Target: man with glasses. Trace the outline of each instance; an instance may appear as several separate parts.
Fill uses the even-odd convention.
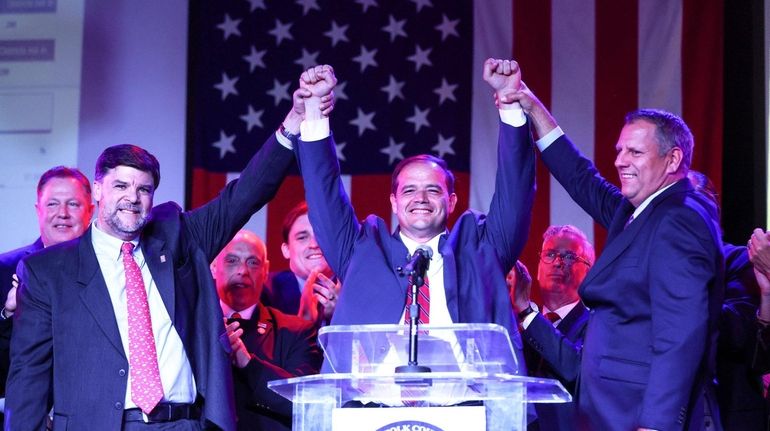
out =
[[[710,429],[718,419],[714,382],[717,332],[724,287],[724,264],[716,206],[695,190],[686,177],[692,161],[694,139],[688,127],[680,117],[666,111],[643,109],[628,113],[614,148],[619,187],[602,177],[592,162],[583,156],[567,137],[543,104],[522,84],[521,90],[500,96],[502,103],[518,101],[533,123],[542,159],[552,174],[580,206],[608,231],[605,248],[579,288],[580,297],[591,310],[581,357],[581,367],[576,399],[578,429],[620,429],[627,430]]]
[[[530,374],[534,376],[558,379],[574,395],[575,383],[580,367],[580,350],[582,346],[590,311],[582,304],[578,295],[578,288],[594,261],[594,248],[582,231],[572,225],[554,226],[549,227],[543,235],[543,242],[538,265],[537,279],[543,304],[542,312],[538,312],[538,306],[530,301],[531,278],[525,266],[520,261],[512,268],[507,278],[512,303],[521,321],[525,343],[525,357]],[[540,431],[576,429],[574,417],[575,412],[574,403],[558,404],[539,403],[535,405]]]

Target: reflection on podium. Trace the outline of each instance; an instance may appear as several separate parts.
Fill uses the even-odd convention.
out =
[[[332,373],[272,381],[268,385],[272,390],[293,401],[293,429],[298,431],[323,430],[345,431],[460,430],[526,430],[526,402],[571,402],[571,396],[557,380],[521,376],[507,331],[503,327],[493,324],[457,324],[448,326],[420,326],[419,363],[432,369],[430,373],[396,373],[396,368],[408,362],[409,331],[402,325],[326,326],[319,331],[319,340]]]

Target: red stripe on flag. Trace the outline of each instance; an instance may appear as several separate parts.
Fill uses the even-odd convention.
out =
[[[521,65],[523,79],[543,103],[550,109],[552,98],[552,61],[551,0],[544,1],[515,1],[513,10],[514,26],[513,41],[514,57]],[[532,215],[532,220],[528,242],[520,258],[529,269],[537,268],[538,262],[537,253],[542,243],[542,235],[550,223],[550,174],[542,162],[538,159],[536,180],[537,188]]]
[[[600,173],[613,183],[617,183],[616,169],[614,163],[616,153],[614,149],[626,113],[638,107],[638,4],[636,0],[619,2],[615,0],[596,0],[596,70],[595,121],[595,152],[594,161]],[[606,229],[595,223],[594,232],[594,242],[598,255],[606,241]]]
[[[355,175],[351,177],[351,186],[350,197],[357,217],[362,220],[370,214],[374,214],[382,218],[389,224],[392,214],[389,198],[391,191],[391,175]]]
[[[270,271],[281,271],[289,269],[288,260],[284,259],[281,250],[281,244],[283,243],[282,230],[283,221],[287,213],[300,202],[304,200],[305,192],[301,176],[292,175],[286,177],[278,191],[274,199],[270,201],[267,207],[266,234],[265,240],[267,249],[267,255],[270,262]]]
[[[692,168],[701,171],[710,178],[721,196],[722,180],[723,108],[723,2],[705,2],[697,0],[683,0],[683,25],[681,51],[682,61],[682,102],[683,116],[695,138],[695,147]]]
[[[457,203],[454,212],[448,217],[448,227],[451,229],[457,219],[469,206],[470,182],[470,174],[465,172],[454,172],[455,178],[455,192],[457,196]]]
[[[194,209],[208,202],[218,195],[227,183],[227,175],[224,173],[218,173],[210,172],[201,168],[193,168],[192,177],[190,208]]]

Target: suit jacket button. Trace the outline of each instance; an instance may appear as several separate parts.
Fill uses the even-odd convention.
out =
[[[115,409],[118,410],[122,410],[123,408],[123,404],[120,402],[116,402],[114,405]]]
[[[121,377],[126,375],[126,373],[125,369],[120,369],[118,373]]]

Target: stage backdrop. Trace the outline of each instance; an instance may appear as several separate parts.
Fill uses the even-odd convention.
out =
[[[445,158],[458,176],[459,213],[468,206],[485,212],[492,194],[498,121],[491,92],[481,78],[481,64],[486,57],[515,58],[522,67],[524,80],[552,110],[564,130],[611,181],[617,182],[614,147],[625,113],[639,107],[663,108],[682,115],[692,129],[697,143],[693,168],[704,171],[721,188],[722,120],[722,2],[686,0],[574,1],[562,0],[526,1],[494,0],[449,2],[424,0],[303,0],[291,1],[252,0],[237,2],[195,2],[191,5],[188,131],[189,195],[193,208],[212,198],[240,170],[291,108],[291,94],[302,69],[324,62],[333,65],[338,76],[337,103],[331,122],[345,183],[360,219],[372,212],[391,220],[388,198],[391,170],[403,157],[428,152]],[[572,201],[541,165],[538,171],[538,190],[529,242],[523,259],[534,273],[543,230],[550,224],[575,224],[601,247],[606,235]],[[290,177],[276,198],[248,226],[266,239],[273,270],[287,267],[280,254],[280,223],[286,211],[304,197],[300,178]]]

